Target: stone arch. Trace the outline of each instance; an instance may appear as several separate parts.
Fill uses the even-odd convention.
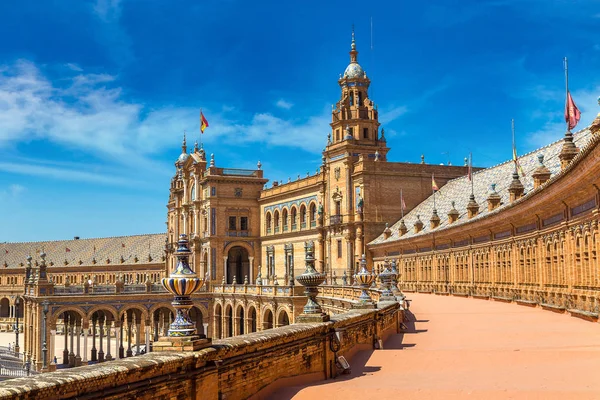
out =
[[[284,232],[288,229],[289,223],[289,211],[287,206],[285,206],[282,208],[281,215],[281,221],[282,231],[284,231]]]
[[[105,305],[98,305],[93,307],[89,310],[88,311],[86,316],[87,320],[91,320],[92,316],[95,312],[100,311],[106,312],[107,311],[112,315],[112,319],[114,320],[118,320],[118,317],[119,313],[115,307],[111,305],[107,304],[103,304]]]
[[[87,320],[87,316],[85,312],[80,307],[74,306],[62,306],[57,310],[53,312],[49,318],[52,319],[56,320],[60,319],[65,312],[73,312],[79,315],[79,317],[83,320]]]
[[[130,310],[134,310],[139,311],[141,319],[146,321],[149,317],[148,310],[144,307],[140,305],[136,304],[130,304],[126,306],[119,312],[118,319],[121,320],[124,314]]]
[[[230,248],[227,252],[227,277],[226,279],[227,283],[240,284],[244,283],[245,277],[250,277],[250,258],[253,257],[253,251],[248,250],[249,245],[239,245],[235,244],[232,246],[227,246]],[[233,281],[235,276],[235,282]]]
[[[262,330],[272,329],[274,326],[274,315],[272,307],[268,306],[266,307],[265,307],[263,311],[261,320],[262,324]]]
[[[223,315],[224,326],[223,335],[225,337],[232,337],[234,332],[233,329],[233,308],[232,304],[229,302],[225,304]]]
[[[189,314],[190,317],[195,326],[196,334],[201,336],[206,337],[207,333],[205,330],[204,325],[205,321],[207,321],[207,317],[205,317],[205,314],[202,309],[198,305],[194,304],[191,308]]]
[[[162,308],[166,308],[170,310],[171,312],[175,313],[175,310],[171,303],[163,302],[159,303],[158,303],[152,306],[148,312],[148,315],[152,316],[156,311]]]
[[[246,333],[246,328],[245,308],[242,303],[238,302],[235,307],[234,312],[234,335],[242,335]]]
[[[273,216],[274,227],[275,233],[279,233],[276,231],[279,229],[280,225],[280,213],[279,209],[275,209]]]
[[[222,337],[222,313],[223,307],[221,303],[220,302],[216,302],[214,306],[214,311],[213,316],[214,320],[213,329],[213,337],[218,339]]]
[[[271,211],[267,211],[265,215],[265,230],[266,234],[270,234],[271,233],[272,225],[272,221],[273,219]]]
[[[297,228],[297,222],[298,216],[297,218],[298,210],[297,212],[298,209],[296,205],[292,205],[290,209],[290,214],[291,230],[296,230]]]
[[[257,318],[258,318],[257,307],[253,303],[247,306],[247,319],[246,317],[247,324],[247,332],[249,333],[258,331],[257,330],[258,323]]]
[[[9,299],[5,297],[3,297],[0,301],[0,318],[8,318],[10,314],[10,309],[11,305]]]
[[[289,309],[286,307],[280,307],[277,314],[277,320],[276,318],[277,323],[276,326],[278,327],[285,326],[290,324],[290,316]]]

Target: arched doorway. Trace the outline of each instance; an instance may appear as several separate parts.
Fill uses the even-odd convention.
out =
[[[244,309],[243,307],[240,303],[236,308],[236,327],[235,331],[236,335],[243,335],[245,332],[245,326]]]
[[[263,320],[263,330],[270,329],[274,328],[273,327],[273,320],[274,320],[272,311],[268,309],[265,312]]]
[[[285,326],[290,324],[288,313],[284,310],[281,310],[279,314],[277,324],[278,327]]]
[[[248,316],[248,328],[249,332],[256,332],[257,330],[257,315],[256,310],[254,306],[249,307]]]
[[[225,334],[226,332],[226,337],[232,337],[233,335],[233,309],[231,305],[226,305],[225,312],[225,322],[226,326],[225,327],[226,329]]]
[[[5,318],[9,317],[10,311],[10,303],[8,298],[2,298],[0,301],[0,318]]]
[[[207,334],[205,333],[204,328],[204,324],[202,311],[198,308],[198,307],[194,306],[190,309],[189,315],[191,319],[194,323],[195,324],[196,334],[203,336]]]
[[[220,304],[216,304],[214,310],[214,328],[213,337],[218,339],[222,338],[222,308]]]
[[[244,280],[244,277],[250,275],[249,266],[249,255],[247,250],[243,247],[239,246],[235,246],[230,249],[228,253],[227,264],[228,264],[227,273],[227,283],[243,284]],[[235,278],[235,282],[233,282],[234,276]]]

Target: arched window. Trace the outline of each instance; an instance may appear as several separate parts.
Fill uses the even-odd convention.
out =
[[[274,213],[274,229],[275,233],[279,233],[279,216],[279,212],[277,209]]]
[[[269,211],[266,215],[266,233],[269,234],[271,233],[272,221],[272,217],[270,212]]]
[[[354,93],[352,92],[350,92],[350,97],[349,95],[350,102],[350,106],[353,106],[354,104]]]
[[[362,97],[363,93],[362,92],[358,92],[358,106],[362,106],[363,104],[363,95]]]
[[[295,206],[291,208],[291,228],[292,230],[296,230],[297,228],[297,210]]]
[[[283,232],[289,231],[288,230],[288,210],[286,209],[285,208],[282,212],[282,228]]]
[[[190,192],[190,201],[192,201],[192,202],[196,199],[195,192],[195,184],[192,184]]]
[[[316,207],[315,203],[311,203],[310,206],[310,212],[309,216],[310,220],[310,226],[312,227],[316,226]]]
[[[306,227],[306,207],[303,203],[300,208],[300,227],[301,229],[305,229]]]

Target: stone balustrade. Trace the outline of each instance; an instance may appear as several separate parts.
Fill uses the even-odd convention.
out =
[[[280,385],[293,384],[295,379],[314,382],[334,377],[339,373],[335,360],[341,355],[351,356],[356,350],[378,348],[386,337],[399,331],[403,315],[398,302],[379,303],[379,309],[358,309],[332,316],[328,322],[291,325],[259,332],[214,341],[211,346],[196,352],[182,353],[151,353],[130,359],[122,359],[108,363],[79,367],[40,375],[35,379],[19,378],[0,383],[0,399],[52,399],[59,398],[114,399],[133,398],[140,399],[211,398],[243,399],[254,395],[266,396]]]

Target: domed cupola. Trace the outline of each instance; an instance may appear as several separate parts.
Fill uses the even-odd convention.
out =
[[[356,44],[354,34],[354,29],[352,32],[352,41],[350,55],[350,63],[345,70],[343,74],[342,78],[351,79],[359,79],[367,77],[365,72],[362,67],[358,64],[357,59],[358,52],[356,49]]]
[[[187,153],[186,136],[184,131],[184,135],[182,145],[182,152],[176,161],[175,165],[179,166],[182,166],[189,157],[189,153],[188,155]]]

